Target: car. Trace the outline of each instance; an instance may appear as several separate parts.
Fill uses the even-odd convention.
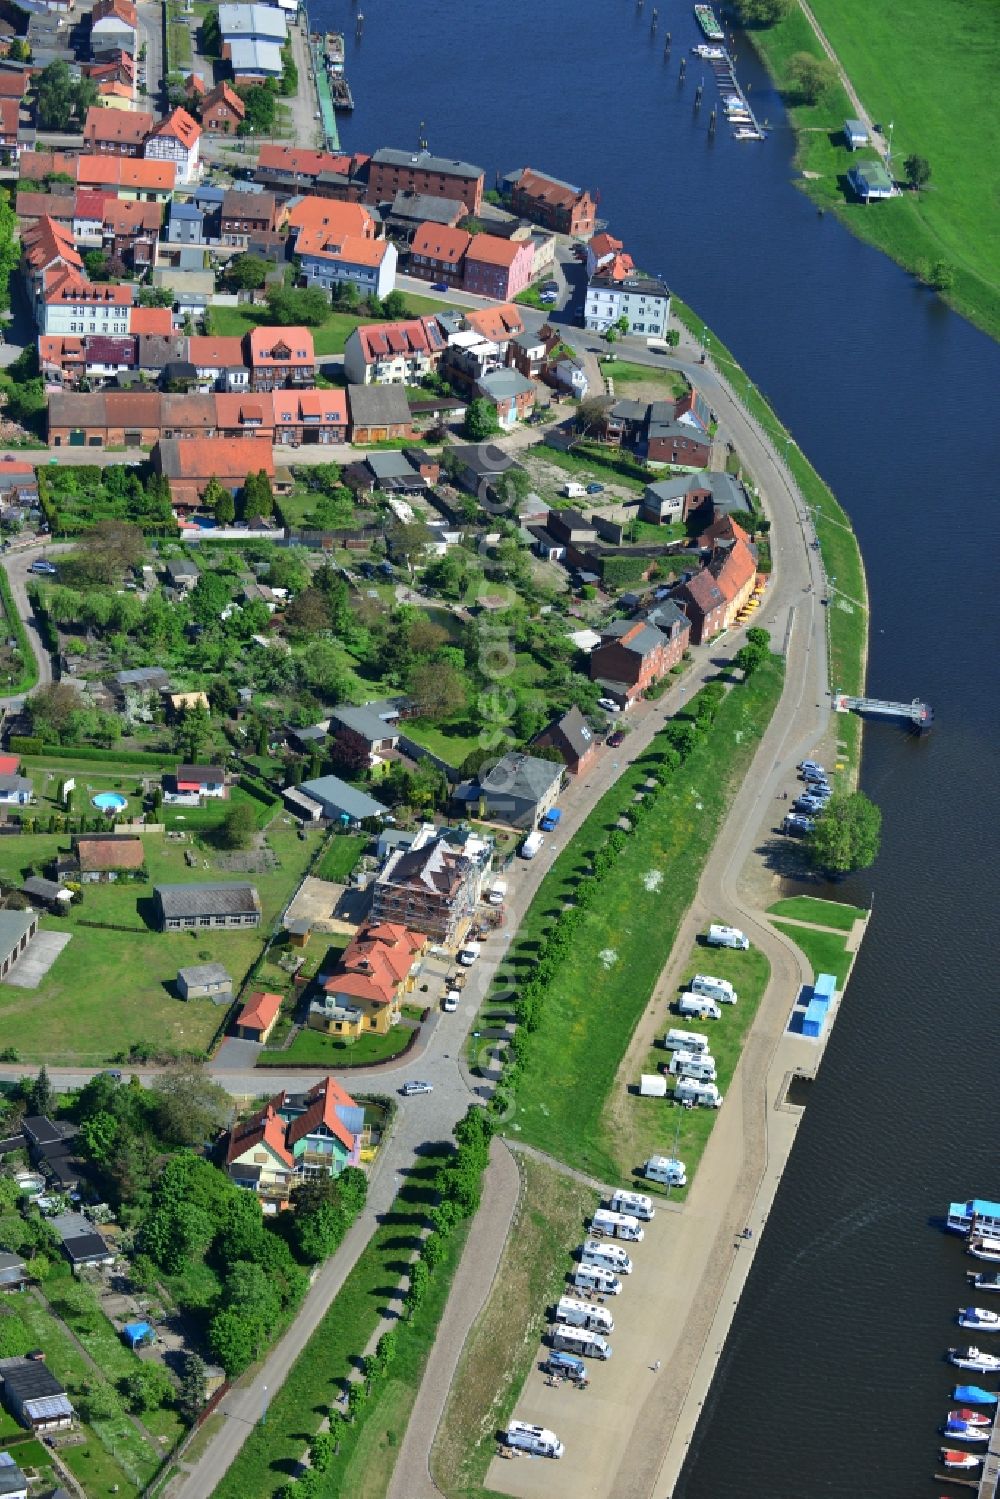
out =
[[[798,770],[804,774],[811,771],[816,772],[821,776],[825,776],[826,773],[824,767],[817,762],[807,759],[799,763]]]
[[[437,283],[432,283],[430,289],[439,292],[446,292],[450,290],[448,283],[439,282]]]
[[[433,1085],[426,1081],[421,1081],[415,1080],[406,1083],[401,1087],[399,1091],[402,1096],[407,1097],[414,1095],[429,1093],[433,1091]]]
[[[626,736],[623,730],[617,730],[608,735],[606,743],[610,748],[619,748],[625,741]]]
[[[813,819],[805,815],[792,813],[787,815],[782,821],[782,831],[791,836],[804,836],[812,831],[815,824]]]
[[[599,494],[604,492],[604,485],[596,482],[586,485],[586,494]]]
[[[793,805],[796,812],[809,814],[818,813],[825,809],[825,802],[820,798],[805,795],[797,798]]]
[[[461,997],[460,993],[458,989],[449,989],[442,999],[442,1009],[447,1013],[453,1013],[458,1010]]]
[[[33,573],[47,576],[53,576],[57,575],[58,570],[56,566],[49,562],[43,559],[36,559],[31,565],[31,570]]]
[[[807,769],[802,770],[801,775],[804,780],[808,782],[826,782],[827,778],[827,774],[824,768],[818,765],[812,765]]]
[[[607,712],[612,713],[617,713],[621,712],[621,708],[619,704],[610,698],[602,697],[598,699],[598,705]]]
[[[545,293],[540,296],[539,300],[543,306],[553,306],[558,300],[557,294],[552,293]]]
[[[560,288],[559,282],[553,279],[549,279],[541,283],[539,289],[543,292],[559,292]]]

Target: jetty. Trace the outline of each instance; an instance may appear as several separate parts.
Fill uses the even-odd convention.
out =
[[[327,150],[338,151],[340,147],[339,136],[334,105],[330,85],[330,77],[327,69],[323,38],[314,32],[310,37],[310,48],[318,105],[320,113],[325,146]]]
[[[764,140],[765,132],[756,119],[746,94],[736,75],[735,66],[729,51],[723,47],[722,56],[709,59],[721,97],[723,108],[729,122],[734,128],[734,137],[743,140]]]
[[[864,716],[883,717],[907,721],[919,732],[927,731],[934,723],[934,713],[931,706],[917,698],[908,703],[854,696],[838,692],[834,694],[834,707],[839,713],[855,712]]]
[[[993,1427],[978,1486],[978,1499],[996,1499],[1000,1485],[1000,1424],[995,1422]]]

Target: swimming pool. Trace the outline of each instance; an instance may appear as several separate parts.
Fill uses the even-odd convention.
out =
[[[92,805],[103,812],[121,812],[127,805],[127,798],[120,793],[107,791],[99,793],[92,798]]]

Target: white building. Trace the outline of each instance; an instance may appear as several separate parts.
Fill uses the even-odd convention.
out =
[[[134,301],[134,289],[128,285],[90,284],[70,272],[50,278],[47,283],[37,309],[39,332],[48,335],[106,335],[127,334],[129,330],[130,310]]]
[[[656,279],[635,275],[618,282],[598,275],[588,285],[584,314],[584,324],[587,329],[603,332],[617,324],[622,317],[627,319],[629,333],[663,338],[667,330],[670,307],[670,292],[664,283]]]
[[[398,255],[395,246],[388,240],[375,240],[353,235],[344,235],[323,227],[299,230],[295,244],[295,253],[300,259],[303,274],[308,285],[318,285],[329,291],[340,282],[354,284],[362,297],[372,294],[384,299],[394,288]]]
[[[201,128],[183,108],[177,107],[163,120],[153,127],[145,142],[143,153],[146,159],[174,161],[176,165],[176,183],[187,184],[197,179],[200,169],[199,156]]]

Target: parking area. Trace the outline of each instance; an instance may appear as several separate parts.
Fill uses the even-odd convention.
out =
[[[15,987],[26,989],[37,989],[61,952],[71,939],[72,932],[40,930],[25,951],[8,973],[5,982]]]

